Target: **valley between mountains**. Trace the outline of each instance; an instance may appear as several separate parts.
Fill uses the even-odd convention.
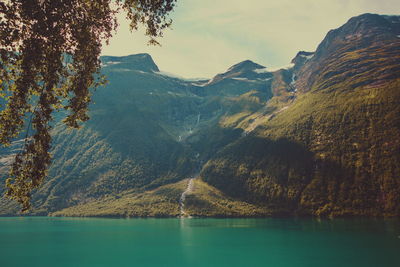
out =
[[[363,216],[396,217],[400,215],[400,16],[365,14],[352,18],[340,28],[330,31],[314,52],[299,52],[288,67],[274,70],[248,60],[239,63],[210,79],[188,80],[162,73],[149,54],[139,54],[122,57],[102,56],[103,71],[110,83],[94,92],[89,121],[79,130],[70,130],[56,120],[53,132],[52,154],[54,158],[47,180],[33,195],[33,209],[29,215],[125,217],[249,217],[306,215],[317,216]],[[15,153],[21,145],[21,140],[16,140],[11,147],[0,149],[0,172],[4,178]],[[3,197],[0,201],[0,214],[11,216],[19,213],[19,206]],[[0,190],[4,193],[4,181]]]

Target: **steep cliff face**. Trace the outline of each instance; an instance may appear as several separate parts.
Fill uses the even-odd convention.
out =
[[[400,39],[397,35],[400,25],[397,18],[367,14],[352,19],[339,29],[331,31],[320,45],[315,53],[299,53],[294,61],[295,69],[280,71],[280,87],[275,87],[274,95],[279,96],[293,87],[295,100],[283,108],[280,100],[271,99],[268,105],[282,107],[260,115],[267,118],[263,121],[250,133],[221,151],[207,163],[201,174],[204,180],[230,195],[269,207],[279,212],[319,215],[385,215],[396,216],[400,215],[400,166],[400,117]],[[296,75],[296,81],[290,85],[289,79],[284,77],[285,71],[287,76],[292,72]],[[237,127],[243,127],[243,123],[233,123]]]
[[[306,92],[315,88],[324,89],[339,83],[350,78],[354,79],[353,86],[372,84],[377,84],[387,79],[399,77],[400,73],[400,67],[398,63],[399,57],[400,28],[397,16],[382,16],[374,14],[366,14],[352,18],[344,25],[337,29],[330,31],[318,47],[314,54],[296,73],[297,78],[296,85],[299,91]],[[364,75],[369,75],[371,79],[365,79]],[[361,80],[357,83],[356,81],[359,75]]]

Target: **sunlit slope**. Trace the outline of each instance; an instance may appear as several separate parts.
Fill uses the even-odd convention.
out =
[[[194,180],[194,189],[185,196],[185,213],[194,216],[226,216],[307,215],[336,216],[343,215],[400,216],[400,109],[400,17],[366,14],[353,18],[340,28],[330,31],[315,52],[299,52],[293,60],[293,67],[272,71],[246,59],[209,80],[191,80],[180,78],[161,72],[148,54],[103,58],[103,73],[108,77],[109,85],[94,92],[89,121],[78,131],[70,130],[59,124],[54,127],[53,163],[45,183],[33,196],[33,215],[106,216],[180,216],[179,201],[189,178],[201,176]],[[0,150],[0,172],[4,174],[20,141],[16,141],[9,150]],[[14,203],[2,199],[0,203],[0,214],[15,215],[19,209]]]
[[[60,210],[50,214],[52,216],[72,216],[119,217],[176,217],[180,216],[179,203],[179,199],[187,184],[187,179],[179,182],[162,186],[153,190],[130,192],[117,195],[109,195],[85,204],[81,204]],[[185,202],[185,211],[188,216],[197,217],[203,216],[224,217],[240,217],[244,216],[251,217],[256,217],[270,215],[270,211],[263,207],[260,207],[246,202],[237,200],[227,196],[220,191],[208,185],[201,180],[195,179],[193,187],[193,191],[189,193]]]
[[[241,131],[220,126],[219,122],[222,116],[240,111],[250,112],[261,108],[271,94],[268,85],[264,81],[271,75],[265,72],[259,74],[251,70],[261,66],[249,61],[234,68],[235,72],[218,81],[218,94],[215,87],[210,87],[208,80],[186,80],[159,72],[158,68],[148,54],[139,54],[125,57],[103,57],[103,71],[109,81],[107,85],[94,92],[93,101],[90,107],[90,120],[84,124],[80,130],[71,130],[60,124],[56,124],[53,133],[53,162],[46,180],[33,196],[33,207],[32,214],[45,214],[68,207],[95,201],[111,195],[121,194],[131,190],[146,191],[184,179],[199,172],[203,163],[219,149],[240,137]],[[3,199],[0,203],[0,214],[14,214],[19,208]],[[4,164],[2,168],[5,175],[8,164],[12,161],[12,150],[1,152]]]
[[[394,34],[400,30],[398,24],[388,29],[380,25],[396,19],[390,17],[386,18],[368,14],[350,20],[348,24],[330,33],[317,52],[324,55],[305,64],[298,73],[296,85],[302,90],[296,93],[296,99],[281,112],[267,113],[264,120],[252,133],[228,146],[207,163],[201,174],[203,180],[215,186],[231,196],[263,204],[272,209],[284,209],[290,214],[335,215],[357,215],[396,216],[400,215],[400,106],[400,39]],[[246,124],[232,122],[237,127],[246,129]],[[305,87],[304,82],[313,79],[309,88]],[[269,104],[276,109],[277,102],[273,100]],[[356,32],[347,30],[357,24]],[[331,45],[333,41],[335,49],[330,49]],[[306,81],[301,75],[308,75]]]

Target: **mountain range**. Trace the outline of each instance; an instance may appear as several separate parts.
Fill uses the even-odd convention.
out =
[[[352,18],[340,28],[330,31],[314,52],[299,51],[287,68],[275,70],[247,60],[239,63],[210,79],[186,80],[160,71],[149,54],[140,54],[121,57],[102,56],[102,71],[110,83],[95,91],[90,109],[90,120],[79,130],[68,129],[61,123],[56,123],[53,132],[53,162],[46,182],[33,194],[31,215],[73,216],[156,217],[180,216],[184,205],[186,216],[240,217],[309,215],[316,216],[400,216],[400,16],[365,14]],[[4,176],[22,140],[16,140],[9,149],[1,149],[0,172]],[[0,215],[17,215],[20,207],[3,197],[0,201]],[[181,197],[186,192],[183,205]]]

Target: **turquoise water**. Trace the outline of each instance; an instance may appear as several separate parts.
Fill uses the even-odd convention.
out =
[[[58,266],[181,266],[297,266],[317,267],[328,266],[354,267],[379,266],[400,267],[400,225],[399,221],[341,219],[337,220],[285,219],[91,219],[35,217],[31,218],[0,218],[0,267],[23,266]]]

